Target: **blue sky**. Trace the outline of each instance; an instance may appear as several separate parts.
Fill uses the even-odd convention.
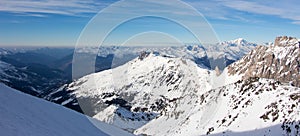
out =
[[[66,1],[56,0],[17,0],[13,1],[9,0],[0,0],[0,46],[74,46],[81,32],[89,21],[100,11],[116,1],[112,0],[88,0],[84,1],[78,0],[70,0]],[[259,0],[246,1],[240,0],[233,1],[225,0],[183,0],[204,15],[215,31],[221,41],[231,40],[242,37],[249,41],[258,43],[267,42],[272,42],[276,36],[284,35],[300,37],[300,2],[296,0],[263,1]],[[109,39],[112,41],[124,38],[126,34],[135,31],[142,32],[142,30],[149,31],[154,30],[165,29],[171,35],[175,35],[183,37],[183,42],[193,42],[186,32],[175,25],[169,24],[164,20],[151,19],[147,18],[142,18],[127,25],[124,25],[119,29],[123,31],[116,31],[116,36]],[[183,12],[175,12],[179,10],[174,9],[174,14],[178,14],[178,16],[184,16]],[[131,8],[127,4],[122,8]],[[158,8],[153,11],[164,11]],[[192,22],[194,20],[189,18]],[[166,2],[172,2],[171,0]]]

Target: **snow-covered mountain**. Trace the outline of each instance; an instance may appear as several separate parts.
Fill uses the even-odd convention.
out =
[[[275,38],[275,44],[271,46],[259,46],[241,59],[228,67],[230,74],[236,74],[243,75],[243,79],[246,79],[250,77],[258,77],[275,79],[285,83],[289,83],[295,86],[300,87],[300,43],[298,39],[291,37],[283,36]]]
[[[195,88],[203,88],[203,91],[208,90],[210,88],[208,75],[210,71],[206,69],[199,69],[199,66],[189,59],[164,57],[151,53],[147,53],[145,56],[137,58],[117,68],[89,75],[82,78],[68,85],[64,86],[51,94],[52,99],[62,102],[62,104],[69,104],[67,103],[77,104],[74,100],[74,98],[66,99],[57,94],[66,94],[71,92],[71,96],[76,96],[79,102],[84,101],[83,103],[87,103],[87,100],[97,100],[96,104],[87,108],[88,110],[83,109],[85,113],[91,116],[95,115],[105,107],[108,105],[121,103],[122,107],[130,110],[132,108],[141,109],[145,108],[160,112],[161,108],[158,104],[167,100],[175,99],[181,96],[183,92],[190,93],[190,92],[201,91]],[[146,105],[140,101],[132,101],[136,94],[138,98],[150,97]],[[139,105],[129,107],[125,104],[129,101]],[[116,96],[125,96],[119,98]],[[94,84],[96,80],[97,84]],[[153,94],[155,97],[151,97]],[[62,101],[60,99],[66,100]]]
[[[221,42],[220,45],[227,46],[257,46],[257,44],[253,43],[251,43],[242,38],[238,38],[238,39],[227,41]]]
[[[126,130],[135,134],[156,135],[204,135],[208,134],[219,135],[299,135],[300,114],[300,89],[289,85],[279,81],[275,78],[268,77],[260,78],[254,77],[244,78],[244,75],[238,72],[232,73],[233,68],[239,70],[249,65],[238,65],[239,61],[224,69],[223,73],[211,70],[204,66],[198,65],[192,60],[182,57],[171,57],[158,54],[154,52],[150,53],[145,52],[143,55],[119,67],[86,76],[62,87],[51,95],[63,104],[80,105],[84,113],[95,118]],[[66,100],[57,94],[69,94]],[[253,65],[260,65],[260,61],[253,61]],[[246,43],[240,40],[239,43]],[[300,73],[293,73],[298,76]]]
[[[0,83],[0,111],[1,121],[0,129],[1,135],[6,136],[72,136],[102,136],[115,135],[121,136],[132,135],[125,131],[113,126],[104,123],[88,117],[58,105],[24,94],[18,91],[8,87]]]
[[[216,64],[211,64],[213,65],[215,65],[211,67],[214,68],[214,66],[217,66],[223,69],[227,66],[243,57],[245,55],[255,48],[257,45],[257,44],[249,42],[244,39],[240,38],[237,39],[229,41],[228,41],[226,41],[222,42],[215,45],[208,45],[206,48],[208,56],[212,61],[213,59]]]

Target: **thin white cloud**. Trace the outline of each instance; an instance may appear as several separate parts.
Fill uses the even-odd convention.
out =
[[[96,13],[101,9],[109,4],[109,3],[104,1],[84,0],[86,1],[78,0],[70,0],[66,1],[60,0],[42,0],[44,1],[30,0],[25,1],[23,0],[14,0],[16,1],[8,0],[1,0],[0,3],[0,11],[16,13],[19,13],[23,15],[42,17],[44,17],[45,16],[41,14],[57,14],[75,16],[81,16],[82,14],[89,13]]]
[[[39,17],[43,18],[44,17],[48,17],[48,16],[44,14],[34,13],[20,13],[15,16],[28,16]]]
[[[207,17],[210,17],[215,19],[228,20],[228,14],[230,14],[228,10],[224,9],[224,8],[222,4],[211,0],[201,1],[197,1],[185,0],[185,2],[186,2],[197,9],[197,10],[203,14]]]
[[[250,1],[242,0],[234,0],[236,1],[228,0],[183,0],[198,10],[204,15],[211,18],[215,19],[226,20],[237,20],[245,22],[260,22],[264,20],[252,20],[247,18],[243,15],[236,14],[236,11],[246,12],[250,13],[275,16],[285,19],[289,19],[294,24],[299,24],[300,20],[300,11],[299,9],[300,1],[296,0],[286,0],[270,1],[254,0]],[[105,7],[117,0],[110,1],[104,0],[38,0],[0,0],[0,11],[18,13],[25,16],[46,17],[46,14],[57,14],[73,16],[82,16],[86,13],[96,13]],[[160,4],[164,5],[173,4],[170,1],[150,1]],[[189,13],[179,12],[174,7],[174,12],[171,14],[182,14],[189,15]],[[158,8],[153,8],[153,12],[165,12],[164,9]],[[130,5],[124,5],[124,8],[130,8]]]
[[[296,0],[292,0],[286,1],[288,0],[281,0],[268,2],[262,1],[245,1],[239,0],[241,1],[219,1],[224,4],[224,6],[237,10],[251,13],[267,15],[271,15],[280,17],[280,18],[292,20],[292,24],[294,22],[299,22],[300,20],[300,12],[299,8],[300,2]]]
[[[295,22],[291,22],[294,24],[300,25],[300,21],[293,21]]]
[[[272,7],[263,5],[258,3],[246,1],[236,1],[232,2],[226,1],[222,3],[228,7],[238,10],[243,11],[254,13],[262,14],[275,15],[279,15],[284,13],[283,11],[277,8]]]
[[[280,18],[291,20],[289,21],[294,24],[299,24],[300,18],[300,12],[299,8],[300,2],[299,0],[281,0],[273,1],[251,0],[253,1],[245,0],[234,0],[236,1],[228,0],[183,0],[186,2],[197,8],[197,9],[207,17],[209,17],[214,19],[227,20],[237,20],[245,22],[262,22],[265,20],[260,20],[257,18],[257,20],[252,20],[247,18],[246,19],[244,14],[238,14],[239,12],[243,12],[261,15],[265,15],[276,16]]]

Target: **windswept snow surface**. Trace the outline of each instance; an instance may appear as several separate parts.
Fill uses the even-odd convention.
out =
[[[0,83],[0,135],[3,136],[96,136],[117,135],[121,136],[132,135],[122,130],[104,123],[100,122],[58,105],[53,104],[49,102],[27,95],[15,90],[8,87]]]

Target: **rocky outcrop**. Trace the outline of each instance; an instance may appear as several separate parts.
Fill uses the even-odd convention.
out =
[[[274,46],[278,46],[282,47],[289,46],[297,46],[295,45],[299,44],[298,39],[294,37],[282,36],[278,37],[276,37]]]
[[[216,74],[218,77],[221,73],[218,67],[216,65],[215,70]]]
[[[145,51],[144,51],[142,52],[141,52],[138,58],[139,60],[143,60],[144,58],[148,57],[150,53]]]
[[[234,63],[228,67],[229,74],[236,74],[243,75],[243,79],[247,79],[251,77],[257,77],[273,79],[277,80],[284,83],[289,83],[294,86],[300,87],[300,51],[298,39],[291,37],[284,36],[280,37],[277,37],[273,46],[259,46],[252,51],[247,55],[242,58],[241,60]]]

